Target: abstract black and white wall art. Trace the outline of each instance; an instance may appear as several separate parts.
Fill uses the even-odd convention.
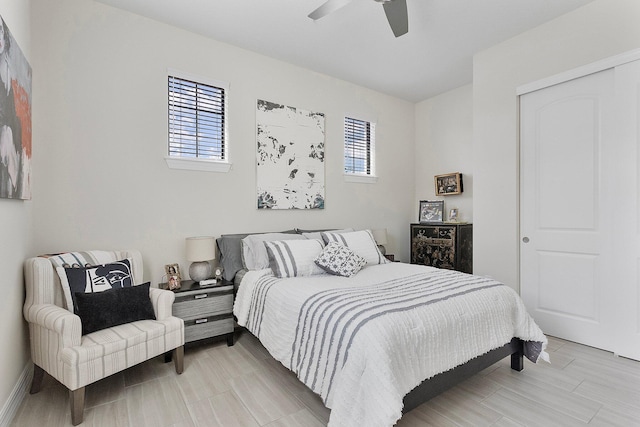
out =
[[[313,112],[258,99],[256,112],[257,134],[257,209],[324,209],[325,187],[324,165],[325,117],[323,113]]]
[[[30,175],[31,167],[31,149],[32,145],[31,132],[31,92],[32,70],[20,48],[11,34],[4,20],[0,16],[0,198],[31,199]]]

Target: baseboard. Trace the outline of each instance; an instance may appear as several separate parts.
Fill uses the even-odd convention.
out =
[[[13,420],[25,396],[29,389],[29,384],[33,371],[33,364],[29,361],[26,365],[21,374],[8,399],[0,411],[0,427],[8,427]]]

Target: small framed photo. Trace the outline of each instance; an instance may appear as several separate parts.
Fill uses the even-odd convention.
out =
[[[165,271],[167,279],[167,285],[169,290],[173,290],[180,289],[181,285],[181,278],[179,266],[176,262],[173,264],[169,264],[165,265]]]
[[[173,290],[180,289],[181,285],[181,281],[180,276],[176,275],[169,275],[167,280],[168,284],[168,288],[169,290]]]
[[[463,190],[462,177],[461,173],[455,172],[457,173],[452,173],[440,175],[436,175],[434,178],[435,182],[435,190],[437,196],[441,196],[461,194]]]
[[[458,220],[458,209],[456,208],[452,208],[451,210],[450,208],[449,214],[448,221],[453,222],[457,222]]]
[[[420,201],[419,216],[419,223],[443,223],[444,201]]]
[[[165,273],[168,279],[172,276],[177,276],[180,281],[181,277],[179,266],[177,263],[173,263],[175,264],[169,264],[165,265]]]

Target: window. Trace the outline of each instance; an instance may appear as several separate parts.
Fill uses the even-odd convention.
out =
[[[375,123],[348,117],[345,117],[345,135],[344,160],[345,174],[352,174],[364,176],[374,176],[374,160],[373,156],[375,143]]]
[[[214,170],[224,171],[225,170],[208,167],[205,163],[228,162],[226,130],[226,107],[227,85],[222,83],[218,84],[202,83],[200,79],[178,77],[173,73],[168,76],[168,118],[169,138],[167,163],[169,167],[183,169]]]

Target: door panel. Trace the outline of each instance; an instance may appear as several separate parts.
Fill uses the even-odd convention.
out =
[[[592,96],[567,96],[542,106],[539,110],[535,125],[539,134],[535,150],[537,157],[536,161],[537,189],[536,205],[538,209],[538,229],[586,229],[593,230],[597,223],[598,202],[596,188],[598,177],[598,165],[599,121],[594,119],[600,110],[598,99]]]
[[[539,280],[538,309],[547,313],[565,317],[571,317],[597,323],[599,319],[599,312],[597,304],[597,285],[595,281],[598,256],[579,254],[572,254],[565,252],[558,252],[538,251],[540,275]]]

